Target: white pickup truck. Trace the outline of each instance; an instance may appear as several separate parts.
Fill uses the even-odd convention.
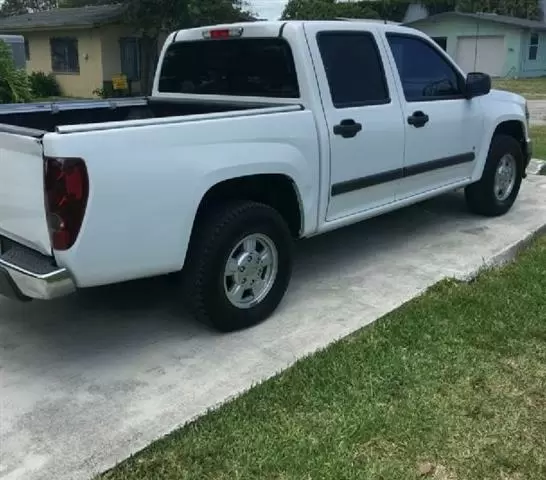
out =
[[[277,308],[290,282],[293,240],[327,232],[464,186],[469,209],[485,216],[503,215],[514,204],[531,155],[526,101],[521,96],[492,89],[489,75],[463,72],[429,37],[416,30],[382,23],[333,21],[329,22],[262,22],[224,25],[179,31],[169,35],[161,54],[151,97],[139,99],[11,106],[0,109],[0,293],[19,299],[48,299],[68,294],[78,289],[181,271],[181,288],[194,314],[223,332],[240,329],[264,320]]]

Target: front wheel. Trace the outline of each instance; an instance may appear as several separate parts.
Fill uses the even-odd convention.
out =
[[[191,243],[185,275],[189,305],[197,318],[224,332],[234,331],[254,325],[264,320],[273,313],[283,298],[291,278],[293,241],[288,226],[278,212],[269,206],[254,202],[243,201],[220,207],[205,215],[196,226],[196,233]]]
[[[482,176],[478,182],[468,186],[465,190],[466,200],[471,211],[486,216],[497,216],[502,215],[509,211],[517,198],[523,177],[523,155],[521,147],[518,141],[512,137],[505,135],[495,135],[492,141]]]

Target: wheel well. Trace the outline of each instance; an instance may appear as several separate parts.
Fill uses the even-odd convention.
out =
[[[234,200],[250,200],[266,204],[277,210],[286,221],[293,236],[298,237],[302,230],[302,214],[298,194],[293,181],[288,176],[280,174],[260,174],[230,179],[219,183],[210,188],[201,201],[197,213],[197,219],[205,211],[216,204]]]
[[[498,134],[502,134],[507,135],[512,137],[518,141],[521,147],[525,159],[527,155],[527,144],[525,136],[525,130],[522,122],[515,120],[511,120],[500,123],[495,129],[494,136]]]

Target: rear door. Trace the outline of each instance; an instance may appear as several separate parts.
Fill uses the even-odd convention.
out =
[[[384,68],[381,49],[373,29],[366,31],[349,23],[326,30],[318,24],[306,23],[305,27],[314,62],[320,89],[330,142],[330,196],[326,220],[332,220],[382,206],[394,201],[397,186],[402,173],[404,149],[404,128],[401,109],[392,73]]]
[[[8,132],[0,126],[0,236],[5,236],[47,255],[51,253],[50,240],[45,211],[44,184],[43,180],[44,170],[43,155],[41,139],[38,132],[33,136],[22,135]]]

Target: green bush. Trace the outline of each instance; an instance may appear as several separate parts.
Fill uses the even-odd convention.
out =
[[[36,71],[31,73],[29,77],[30,79],[31,90],[33,95],[38,98],[59,97],[61,96],[61,89],[56,78],[52,73],[48,74],[40,71]]]
[[[0,103],[22,103],[30,101],[32,98],[31,88],[29,78],[26,72],[15,67],[11,54],[11,51],[4,41],[0,40]]]

